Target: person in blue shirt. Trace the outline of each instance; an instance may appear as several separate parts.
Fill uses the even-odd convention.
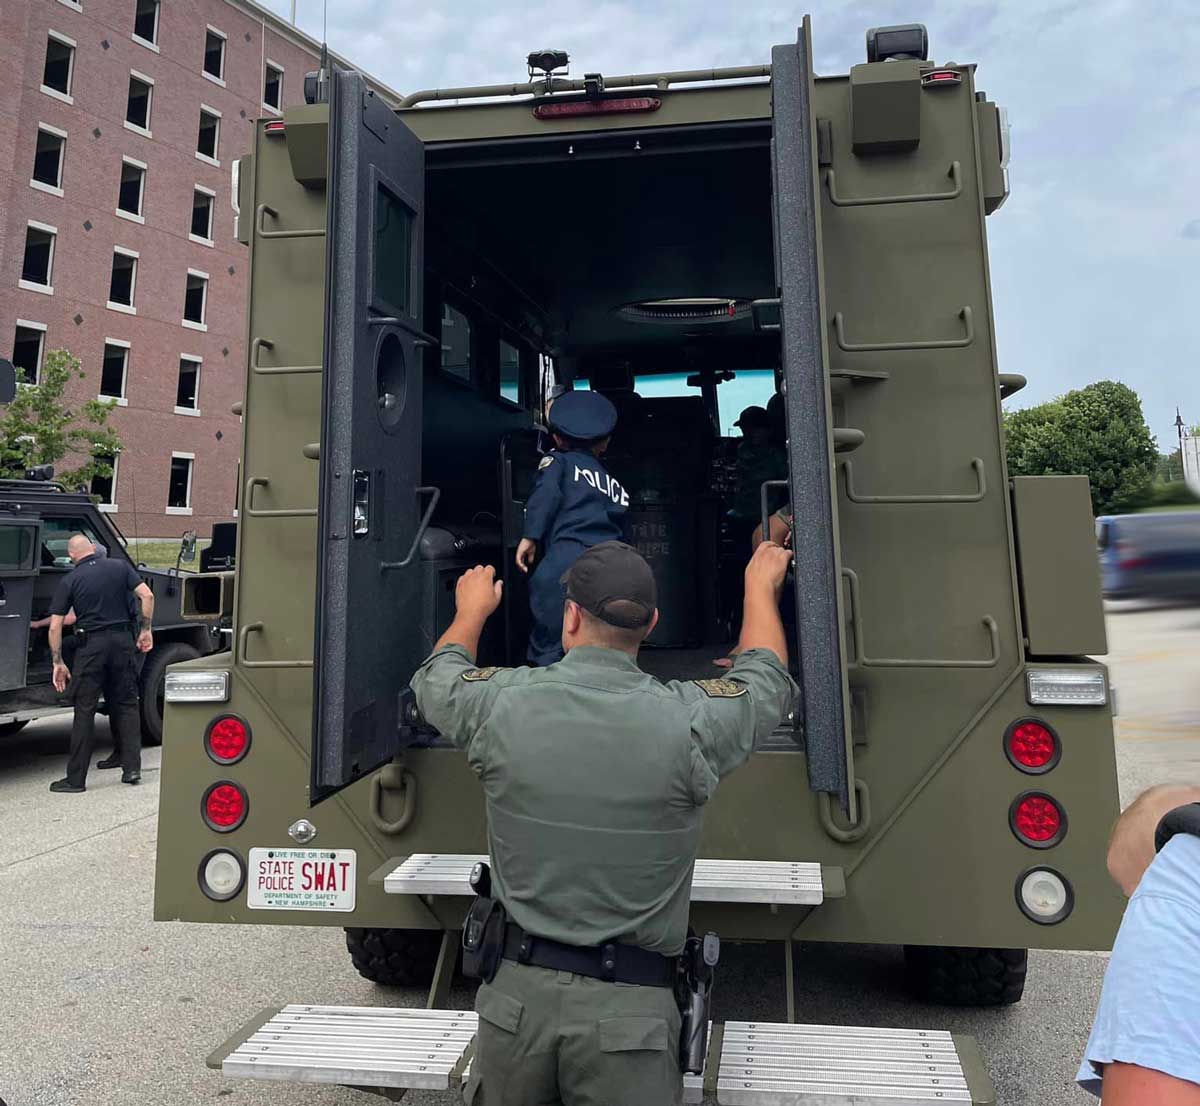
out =
[[[1130,899],[1115,942],[1085,1057],[1076,1078],[1079,1085],[1102,1099],[1103,1106],[1200,1106],[1200,1016],[1197,1012],[1200,974],[1200,787],[1155,787],[1140,797],[1123,813],[1114,831],[1108,854],[1109,872]]]
[[[565,592],[562,577],[584,551],[603,542],[624,538],[622,518],[630,503],[628,492],[605,469],[600,460],[618,420],[614,405],[598,392],[567,391],[554,400],[548,420],[555,447],[541,458],[536,484],[526,503],[523,535],[516,553],[516,564],[523,573],[532,573],[529,586],[533,622],[527,655],[531,665],[546,666],[564,657],[561,639]]]

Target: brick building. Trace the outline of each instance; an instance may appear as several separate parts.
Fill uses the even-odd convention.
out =
[[[303,74],[315,69],[321,46],[290,24],[248,0],[10,0],[0,5],[0,70],[8,74],[0,100],[0,350],[35,381],[47,349],[66,348],[81,360],[86,377],[69,396],[76,401],[102,396],[116,405],[111,418],[124,443],[113,481],[97,480],[93,488],[128,536],[171,537],[233,516],[241,426],[231,407],[242,395],[248,252],[235,238],[231,194],[232,162],[249,150],[253,120],[303,101]]]

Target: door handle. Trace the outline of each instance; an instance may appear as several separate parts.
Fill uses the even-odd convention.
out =
[[[433,486],[424,486],[414,489],[417,495],[427,494],[431,496],[429,503],[420,521],[409,550],[403,560],[396,562],[380,562],[380,571],[384,572],[407,567],[416,557],[420,542],[428,527],[435,509],[440,499],[440,489]]]

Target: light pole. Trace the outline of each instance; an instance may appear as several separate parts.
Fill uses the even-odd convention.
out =
[[[1178,406],[1175,423],[1179,444],[1179,453],[1181,469],[1181,478],[1186,477],[1187,467],[1184,460],[1184,423]]]

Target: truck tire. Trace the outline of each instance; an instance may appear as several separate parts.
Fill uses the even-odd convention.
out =
[[[170,665],[197,658],[202,654],[191,645],[181,642],[167,642],[154,648],[147,656],[142,670],[140,684],[140,714],[143,746],[158,746],[162,744],[163,730],[163,701],[166,669]]]
[[[346,944],[355,968],[365,978],[381,986],[411,987],[427,986],[431,983],[440,947],[442,935],[440,931],[404,929],[369,928],[345,928]]]
[[[1028,953],[1026,949],[1004,949],[969,947],[915,946],[905,946],[906,975],[910,989],[922,1000],[936,1004],[962,1006],[994,1006],[1014,1004],[1021,999],[1026,981]]]
[[[25,728],[28,724],[28,720],[19,720],[0,724],[0,738],[15,735]]]

